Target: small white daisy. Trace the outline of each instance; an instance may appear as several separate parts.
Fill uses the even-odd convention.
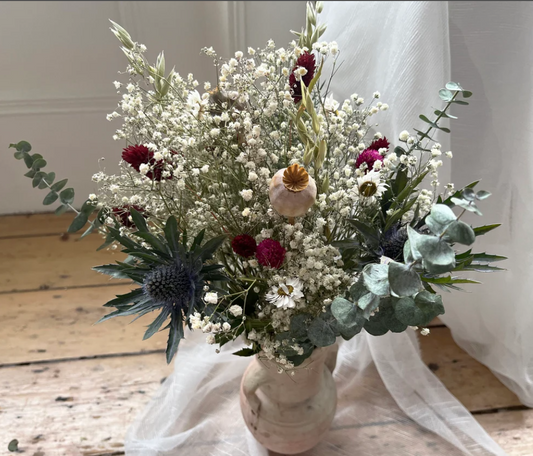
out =
[[[357,177],[357,182],[359,193],[365,200],[370,203],[374,201],[375,198],[381,197],[386,190],[386,184],[381,181],[381,177],[379,172],[373,170],[358,178]]]
[[[302,285],[299,279],[294,279],[290,278],[279,284],[279,286],[273,286],[270,291],[266,296],[266,298],[271,304],[275,304],[276,307],[286,309],[291,308],[295,308],[296,302],[304,296],[302,289]]]

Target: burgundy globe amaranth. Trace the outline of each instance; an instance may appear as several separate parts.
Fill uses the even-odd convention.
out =
[[[247,234],[243,234],[237,236],[233,239],[231,244],[234,252],[238,255],[242,257],[247,258],[254,256],[257,250],[257,244],[254,238]]]
[[[299,67],[304,67],[307,71],[307,73],[301,77],[302,80],[306,87],[308,87],[312,80],[314,76],[315,72],[315,59],[314,55],[308,52],[303,52],[297,60],[295,65],[290,75],[289,80],[289,84],[291,89],[291,93],[295,103],[301,101],[302,95],[300,81],[294,73]]]
[[[281,267],[284,261],[285,257],[286,251],[277,240],[267,238],[262,241],[257,247],[256,258],[260,265],[277,269]]]

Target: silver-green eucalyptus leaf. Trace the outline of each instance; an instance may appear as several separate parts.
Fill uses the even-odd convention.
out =
[[[455,205],[467,210],[467,211],[475,213],[477,215],[482,216],[482,214],[474,202],[470,202],[464,199],[461,199],[453,197],[452,199],[451,197],[451,202],[455,204]]]
[[[365,319],[369,319],[373,312],[379,307],[380,301],[380,297],[372,293],[369,293],[364,296],[358,300],[357,305],[363,312],[361,313]]]
[[[346,327],[351,327],[357,325],[361,323],[361,315],[358,311],[357,307],[351,302],[341,297],[337,297],[331,304],[331,310],[333,315],[337,320],[341,324]]]
[[[474,243],[476,236],[473,229],[467,224],[461,221],[456,221],[451,223],[446,230],[446,236],[450,238],[453,242],[457,242],[466,245],[470,245]]]
[[[491,196],[491,192],[481,190],[477,192],[475,196],[477,200],[482,200],[486,199]]]
[[[368,290],[376,295],[381,296],[385,296],[389,294],[388,271],[388,265],[384,264],[368,264],[363,270],[363,277],[365,286]]]
[[[423,258],[423,263],[426,270],[434,275],[451,271],[455,266],[455,254],[452,248],[445,241],[433,236],[424,236],[416,246]]]
[[[421,290],[422,286],[421,280],[417,272],[412,268],[407,265],[395,262],[391,262],[389,265],[388,275],[391,292],[400,297],[403,296],[412,296]]]
[[[443,204],[437,204],[432,207],[430,215],[426,218],[425,222],[433,234],[439,236],[445,231],[449,224],[456,220],[456,217],[453,211],[447,206]]]
[[[411,258],[405,259],[405,263],[410,263],[413,261],[417,261],[422,259],[422,256],[418,249],[418,245],[425,236],[419,233],[414,229],[408,225],[407,229],[408,233],[408,238],[409,245],[411,252]],[[405,256],[405,248],[404,251],[404,258]]]
[[[404,261],[407,265],[415,261],[414,257],[413,257],[409,240],[407,240],[404,244],[403,251],[403,255]]]
[[[468,201],[474,201],[476,196],[476,195],[475,191],[471,188],[465,188],[462,193],[463,198],[467,200]]]

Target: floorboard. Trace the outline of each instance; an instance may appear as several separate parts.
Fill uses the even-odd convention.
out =
[[[21,214],[0,216],[0,239],[7,238],[38,236],[59,235],[66,232],[75,215],[72,213],[66,213],[60,216],[48,213],[39,213],[37,214]]]
[[[0,239],[0,250],[2,254],[2,260],[0,264],[0,293],[38,290],[57,289],[74,286],[81,286],[107,284],[119,282],[92,270],[93,266],[125,259],[125,255],[117,251],[107,250],[95,251],[103,242],[102,238],[96,234],[80,239],[80,235],[65,235],[12,238]]]
[[[4,321],[3,338],[3,349],[0,353],[0,365],[7,364],[63,359],[125,353],[136,353],[146,351],[161,350],[166,347],[166,333],[161,332],[144,341],[142,339],[144,332],[155,316],[149,314],[131,323],[134,317],[124,317],[111,319],[99,324],[95,322],[114,309],[102,307],[104,303],[114,298],[116,294],[124,294],[134,288],[128,284],[110,287],[101,287],[20,293],[0,295],[0,321]]]

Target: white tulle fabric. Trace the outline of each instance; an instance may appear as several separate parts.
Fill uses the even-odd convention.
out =
[[[470,414],[445,388],[421,360],[414,333],[392,334],[377,338],[363,333],[348,342],[341,342],[334,377],[337,385],[339,402],[336,416],[330,431],[324,441],[304,455],[309,456],[399,455],[501,455],[505,454],[490,438]],[[150,404],[129,430],[126,440],[126,455],[131,456],[185,455],[190,456],[267,456],[268,452],[256,442],[247,429],[241,416],[239,402],[239,384],[249,360],[232,355],[239,345],[226,348],[216,355],[212,346],[205,345],[205,335],[195,332],[184,341],[175,362],[175,370],[164,383]]]
[[[533,163],[527,150],[533,139],[531,102],[532,32],[533,7],[527,2],[326,2],[323,17],[330,30],[323,39],[337,41],[342,51],[341,66],[331,87],[338,101],[355,91],[367,98],[377,89],[392,110],[379,115],[379,130],[393,140],[401,130],[421,127],[417,114],[430,112],[440,104],[435,96],[444,83],[452,78],[475,93],[472,106],[454,110],[462,121],[454,123],[451,138],[439,137],[445,151],[451,146],[455,153],[454,161],[440,175],[441,183],[454,182],[458,188],[477,178],[483,178],[483,188],[495,194],[484,207],[483,224],[503,222],[505,226],[495,236],[487,235],[479,248],[510,256],[507,273],[493,276],[471,294],[456,293],[444,296],[447,313],[443,318],[461,347],[485,364],[528,405],[533,405],[532,374],[533,334],[530,330],[533,310],[524,283],[531,270],[532,239],[526,235],[533,218],[527,202],[531,200]],[[423,363],[414,332],[373,337],[363,332],[348,342],[341,342],[335,374],[339,400],[337,415],[326,439],[306,456],[352,455],[505,455],[501,449]],[[239,348],[238,342],[216,354],[213,347],[206,345],[204,334],[189,334],[177,354],[174,371],[129,430],[126,440],[126,456],[186,455],[191,456],[265,456],[269,453],[254,440],[242,420],[239,405],[239,383],[249,360],[230,354]]]

